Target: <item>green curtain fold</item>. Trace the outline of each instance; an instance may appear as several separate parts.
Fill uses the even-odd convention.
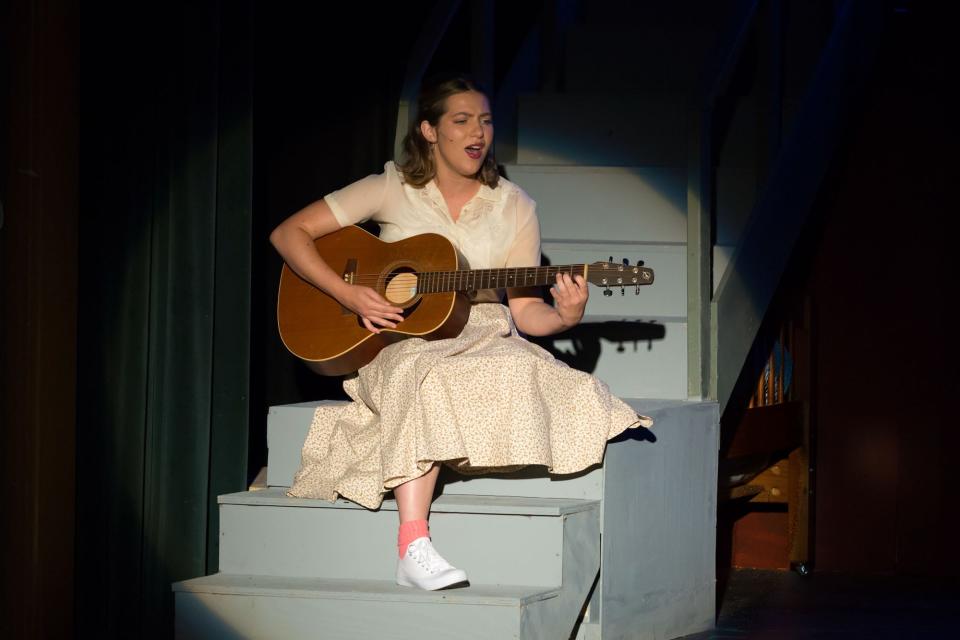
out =
[[[174,7],[117,11],[117,7],[85,13],[81,107],[81,225],[80,396],[78,422],[78,489],[77,604],[78,635],[103,638],[170,637],[173,619],[171,582],[216,571],[218,528],[216,495],[245,488],[247,475],[249,373],[252,122],[251,4],[243,2]]]

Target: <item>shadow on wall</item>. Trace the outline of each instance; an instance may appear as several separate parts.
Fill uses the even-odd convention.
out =
[[[616,343],[618,352],[624,352],[629,344],[636,353],[642,347],[650,351],[653,340],[663,340],[666,334],[666,326],[655,321],[637,320],[622,320],[591,323],[583,323],[563,333],[545,337],[533,337],[527,338],[549,352],[557,359],[578,370],[590,373],[595,371],[602,351],[601,340]]]

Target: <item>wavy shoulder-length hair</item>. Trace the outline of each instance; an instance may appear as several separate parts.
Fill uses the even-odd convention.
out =
[[[397,166],[405,182],[416,188],[422,188],[436,176],[436,167],[430,143],[423,136],[420,126],[423,121],[429,122],[431,126],[437,127],[441,117],[446,111],[446,99],[455,94],[472,91],[477,92],[489,97],[479,84],[463,74],[432,79],[424,82],[420,91],[416,118],[411,122],[407,133],[403,141],[403,154]],[[481,183],[495,189],[500,179],[495,158],[491,148],[476,176]]]

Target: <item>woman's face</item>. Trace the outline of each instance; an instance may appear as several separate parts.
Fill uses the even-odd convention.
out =
[[[441,180],[452,172],[460,176],[474,178],[479,171],[493,142],[493,125],[488,100],[482,93],[471,91],[454,94],[447,98],[445,111],[435,128],[425,121],[421,125],[421,132],[429,142],[434,143],[432,147],[437,168],[437,173]]]

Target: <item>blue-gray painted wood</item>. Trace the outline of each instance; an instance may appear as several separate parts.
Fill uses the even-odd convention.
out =
[[[440,496],[431,503],[431,513],[489,514],[556,517],[591,509],[595,507],[594,501],[574,499],[565,496],[551,497],[468,495],[456,496]],[[341,510],[370,511],[348,500],[340,499],[330,501],[307,498],[290,497],[282,487],[256,491],[248,491],[222,495],[217,499],[220,505],[300,507]],[[384,500],[380,508],[371,512],[397,512],[396,502],[389,498]]]
[[[331,579],[319,577],[302,577],[245,575],[221,573],[172,584],[172,590],[177,593],[219,593],[239,595],[260,595],[274,597],[320,598],[334,600],[368,600],[422,604],[457,604],[497,606],[525,605],[558,597],[560,587],[547,588],[525,585],[474,585],[467,588],[458,588],[436,591],[426,591],[399,586],[393,580]]]
[[[526,640],[552,640],[569,637],[600,565],[599,516],[595,507],[548,518],[555,526],[554,539],[562,539],[562,546],[552,559],[560,584],[549,586],[485,585],[473,584],[467,588],[435,592],[427,592],[395,586],[391,580],[339,579],[222,573],[172,585],[177,597],[177,637],[214,639],[241,638],[308,638],[322,628],[324,638],[514,638]],[[324,530],[316,533],[316,546],[343,541],[340,532]],[[510,561],[525,567],[530,559],[499,558],[502,572]],[[474,544],[474,553],[484,546],[496,547],[500,541]],[[329,511],[342,517],[352,510],[334,509]],[[352,534],[363,530],[364,523],[352,527]],[[247,549],[247,554],[256,554],[261,550],[254,546]],[[471,575],[484,559],[476,558]],[[499,515],[499,519],[518,517]],[[539,536],[540,545],[546,537]]]
[[[393,501],[386,501],[382,510],[371,512],[344,501],[332,502],[287,498],[281,490],[272,490],[273,498],[262,499],[271,490],[232,495],[221,503],[221,540],[220,569],[222,573],[346,579],[391,580],[396,567],[395,539],[398,521]],[[516,584],[552,586],[560,584],[564,517],[588,511],[599,527],[599,502],[591,501],[474,496],[444,496],[436,500],[431,515],[431,532],[434,542],[448,560],[468,571],[473,584]]]
[[[525,609],[541,607],[556,597],[558,590],[524,587],[476,588],[428,592],[399,587],[390,582],[334,581],[256,576],[227,576],[217,575],[176,584],[176,639],[181,640],[314,640],[319,637],[325,640],[354,640],[380,638],[395,640],[421,640],[425,638],[479,640],[520,638],[520,619]]]
[[[623,337],[615,339],[602,338],[592,343],[586,340],[557,338],[550,341],[551,347],[561,354],[568,354],[573,360],[588,363],[587,355],[596,360],[595,365],[582,367],[607,384],[613,394],[622,397],[687,398],[687,322],[673,319],[651,319],[641,318],[630,321],[648,324],[643,333],[650,332],[651,338]],[[585,325],[589,324],[592,318],[585,318]],[[598,330],[601,336],[604,332],[601,326]]]
[[[269,407],[267,421],[267,436],[268,456],[267,485],[290,487],[300,465],[302,446],[306,439],[316,406],[326,403],[336,403],[340,401],[317,401]]]
[[[713,292],[717,288],[730,263],[730,260],[735,250],[735,246],[721,245],[714,245],[712,258],[713,262]]]
[[[656,413],[658,420],[653,432],[656,442],[631,439],[610,443],[604,464],[603,541],[599,615],[603,640],[674,638],[713,627],[715,610],[715,566],[716,492],[719,432],[718,405],[708,402],[687,402],[668,405]]]
[[[713,166],[712,137],[703,133],[710,130],[710,115],[698,109],[689,114],[690,130],[688,154],[686,254],[687,296],[687,392],[688,396],[701,398],[709,395],[711,343],[709,303],[711,290],[711,217],[710,213],[713,200],[712,182],[709,178]]]
[[[505,168],[508,178],[518,184],[536,201],[543,242],[564,241],[580,243],[603,242],[628,243],[686,243],[686,170],[682,164],[671,166],[580,166],[510,165]]]
[[[453,495],[457,482],[447,484],[433,511],[432,529],[439,548],[476,578],[475,590],[440,592],[451,598],[426,610],[397,599],[439,597],[393,587],[389,578],[394,566],[395,505],[389,501],[375,514],[345,501],[329,502],[286,498],[283,488],[221,496],[223,532],[221,557],[230,571],[285,572],[272,578],[225,574],[176,585],[180,637],[269,637],[279,629],[290,637],[305,637],[313,616],[325,616],[325,637],[337,638],[359,633],[401,638],[408,636],[386,634],[386,620],[414,620],[413,612],[437,622],[436,637],[445,637],[445,629],[474,620],[475,611],[463,609],[471,597],[494,598],[501,607],[504,593],[516,598],[510,616],[488,610],[484,637],[566,639],[596,574],[595,557],[601,557],[600,582],[578,636],[586,640],[621,638],[671,638],[708,628],[713,623],[718,415],[717,404],[676,400],[629,400],[633,407],[655,419],[653,431],[631,431],[609,444],[604,465],[570,482],[571,494],[601,491],[599,518],[596,502],[511,496],[521,484],[523,493],[554,492],[565,483],[533,474],[520,481],[499,477],[477,479],[495,496]],[[305,433],[313,407],[302,405],[271,409],[271,430]],[[494,580],[501,579],[555,581],[538,588],[491,590],[478,580]],[[367,576],[386,576],[381,581],[323,581],[316,577],[323,572],[356,578],[362,565]],[[351,545],[371,556],[350,568]],[[509,550],[507,539],[514,541],[519,549]],[[297,572],[315,577],[292,578]],[[210,635],[191,635],[197,628]],[[258,508],[272,515],[257,516]],[[555,589],[558,576],[564,589]]]
[[[556,638],[569,638],[600,569],[600,528],[599,517],[593,519],[585,512],[564,517],[563,528],[562,576],[563,588],[556,599],[544,606],[525,610],[521,622],[521,637],[549,640]]]

